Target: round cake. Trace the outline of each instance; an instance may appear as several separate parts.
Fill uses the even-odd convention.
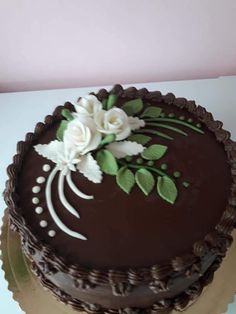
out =
[[[183,98],[177,98],[172,94],[162,95],[159,91],[151,92],[144,88],[139,90],[133,87],[126,89],[116,84],[110,92],[104,89],[81,98],[74,104],[68,102],[63,106],[57,107],[52,115],[45,118],[45,123],[37,123],[34,133],[27,133],[25,141],[18,142],[17,153],[8,169],[9,179],[4,193],[10,216],[10,226],[20,234],[22,246],[32,265],[32,269],[46,288],[50,289],[57,298],[77,310],[95,314],[102,313],[169,313],[174,309],[182,311],[195,301],[206,284],[211,282],[215,271],[220,265],[232,240],[231,233],[236,223],[236,145],[230,138],[230,133],[222,129],[222,123],[213,119],[212,114],[202,107]]]

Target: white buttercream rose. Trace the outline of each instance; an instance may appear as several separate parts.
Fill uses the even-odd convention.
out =
[[[93,117],[95,114],[101,110],[102,110],[102,103],[98,100],[96,96],[92,95],[87,95],[87,96],[80,98],[77,104],[74,105],[76,112],[74,115],[75,116],[81,115]]]
[[[96,113],[94,117],[95,122],[97,126],[98,131],[99,131],[104,134],[115,134],[116,136],[116,140],[122,140],[126,138],[130,135],[131,131],[131,128],[129,124],[129,120],[127,114],[121,109],[117,108],[113,108],[109,110],[108,111],[102,110]]]
[[[63,142],[64,140],[65,148],[69,151],[75,151],[81,155],[83,155],[91,151],[95,150],[98,146],[102,138],[101,134],[97,129],[93,119],[88,116],[78,116],[70,122],[69,121],[67,128],[64,133]]]

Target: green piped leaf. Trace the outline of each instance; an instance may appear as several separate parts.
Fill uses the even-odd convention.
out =
[[[139,144],[143,145],[147,144],[150,140],[151,141],[152,138],[148,136],[141,134],[132,134],[132,135],[128,137],[128,140],[136,142]]]
[[[64,133],[67,127],[69,122],[65,120],[62,120],[58,129],[57,128],[56,136],[59,141],[63,141]]]
[[[133,99],[135,100],[131,100],[125,103],[122,107],[122,108],[126,113],[129,116],[133,116],[139,113],[143,108],[143,103],[142,99]]]
[[[166,176],[162,176],[164,177],[158,177],[157,186],[157,191],[160,197],[166,201],[172,204],[174,204],[177,197],[178,193],[176,186],[173,180]]]
[[[108,97],[106,106],[107,110],[111,109],[115,104],[117,102],[118,96],[114,94],[110,94]]]
[[[150,171],[147,170],[143,168],[142,168],[138,170],[135,175],[135,180],[137,184],[142,191],[147,197],[153,189],[155,184],[155,181],[153,176]]]
[[[144,159],[151,160],[157,160],[163,157],[167,150],[167,146],[162,145],[158,144],[154,144],[145,149],[141,154]]]
[[[129,194],[135,184],[135,179],[134,175],[131,170],[130,170],[126,167],[121,167],[118,172],[116,177],[116,181],[119,186],[122,190],[128,194]]]
[[[67,109],[63,109],[61,113],[63,117],[64,117],[69,121],[73,120],[74,118],[71,112]]]
[[[104,149],[97,152],[96,157],[97,162],[103,172],[110,175],[116,175],[118,170],[118,166],[115,158],[112,154],[112,153],[107,150]]]
[[[144,117],[155,118],[159,117],[162,111],[163,110],[159,107],[149,106],[151,107],[146,108],[142,114],[141,117],[144,118]]]
[[[100,147],[108,144],[115,141],[116,135],[114,134],[109,134],[105,136],[101,141],[99,147],[100,145]]]

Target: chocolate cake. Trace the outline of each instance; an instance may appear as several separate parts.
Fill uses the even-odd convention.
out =
[[[20,234],[23,250],[31,261],[32,269],[46,288],[50,289],[57,298],[75,309],[93,314],[104,313],[169,313],[174,309],[182,311],[195,301],[205,286],[211,282],[215,271],[220,265],[232,240],[231,233],[236,223],[236,145],[230,138],[230,133],[222,128],[222,123],[213,119],[212,114],[196,104],[183,98],[177,98],[172,94],[162,95],[159,91],[151,92],[144,88],[139,90],[133,87],[126,89],[117,84],[110,92],[104,89],[79,99],[76,104],[68,103],[56,108],[53,114],[46,117],[44,123],[38,123],[33,133],[28,133],[25,140],[17,143],[17,153],[7,170],[9,177],[4,194],[10,215],[10,226]]]

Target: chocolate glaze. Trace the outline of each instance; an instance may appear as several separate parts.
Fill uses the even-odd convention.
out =
[[[181,98],[176,99],[172,93],[162,97],[161,92],[149,92],[145,89],[139,90],[132,88],[123,91],[122,86],[116,85],[112,92],[120,96],[120,104],[129,99],[140,97],[146,102],[163,107],[167,112],[171,112],[193,118],[194,122],[201,121],[206,135],[200,135],[188,130],[189,136],[185,138],[176,134],[173,142],[154,138],[154,142],[168,144],[169,150],[164,161],[174,168],[167,169],[181,171],[183,178],[192,185],[187,189],[178,184],[179,194],[176,204],[172,206],[160,200],[154,192],[149,198],[144,197],[137,188],[128,196],[117,187],[113,177],[105,176],[103,184],[99,185],[92,184],[78,174],[74,175],[74,181],[86,191],[95,195],[95,201],[86,201],[71,197],[66,189],[67,198],[75,207],[79,201],[79,209],[82,219],[78,222],[63,212],[61,205],[57,203],[57,196],[54,192],[54,201],[59,214],[71,228],[87,235],[89,240],[85,242],[74,240],[58,230],[56,238],[50,239],[39,227],[32,210],[31,199],[31,189],[36,177],[41,174],[41,165],[47,162],[33,151],[32,146],[39,142],[46,143],[55,137],[55,131],[62,107],[57,108],[53,116],[46,117],[46,124],[38,123],[34,133],[27,134],[25,142],[18,143],[18,153],[14,158],[14,163],[8,167],[9,180],[6,185],[5,198],[10,210],[11,222],[21,235],[25,249],[37,264],[41,262],[45,269],[41,270],[45,273],[47,267],[55,274],[60,271],[73,278],[83,289],[106,285],[112,287],[113,294],[128,295],[134,287],[148,284],[150,291],[164,287],[168,278],[175,278],[176,274],[182,274],[183,279],[196,273],[201,274],[201,266],[207,254],[211,258],[223,256],[231,242],[230,233],[235,225],[236,215],[236,170],[236,150],[235,143],[229,139],[229,132],[222,129],[222,122],[212,120],[212,115],[192,101]],[[181,297],[171,301],[171,308],[182,308],[187,305],[191,298]],[[58,288],[53,283],[47,284],[54,292],[65,289],[65,281],[57,282]],[[101,90],[97,96],[101,100],[109,94],[106,90]],[[74,306],[80,301],[67,301]],[[49,215],[45,212],[45,218],[49,221]],[[175,296],[177,292],[173,290],[171,296]],[[72,107],[67,102],[66,107]],[[120,200],[114,202],[114,197]],[[66,299],[61,295],[60,300]],[[205,284],[203,279],[201,286]],[[183,290],[187,287],[183,285]]]

